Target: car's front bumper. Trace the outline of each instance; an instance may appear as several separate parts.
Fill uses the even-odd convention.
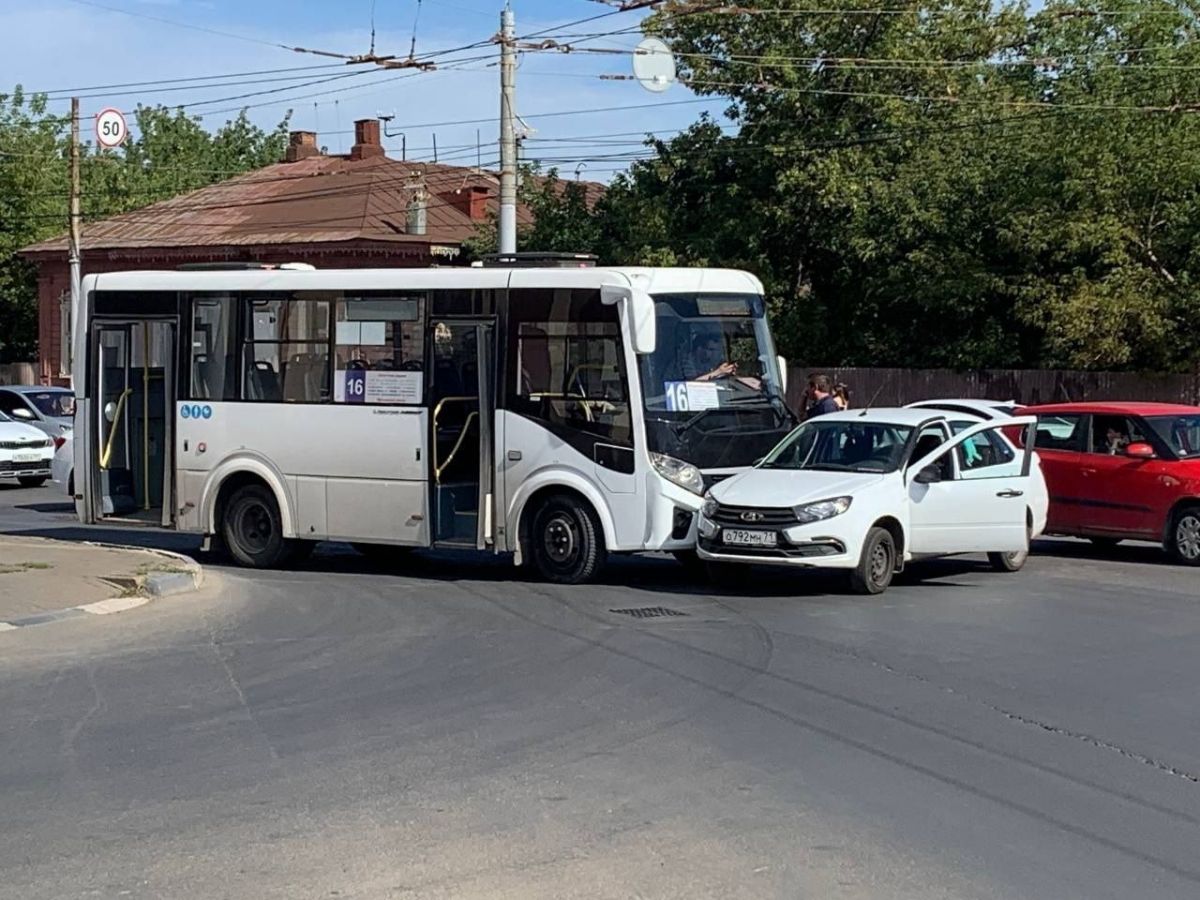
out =
[[[789,566],[801,568],[852,568],[858,564],[861,548],[862,536],[857,534],[851,520],[840,517],[804,525],[795,525],[775,530],[776,542],[775,547],[752,547],[725,544],[723,540],[724,527],[700,515],[698,525],[697,553],[703,559],[715,562]]]
[[[0,459],[0,480],[14,480],[19,478],[36,477],[49,477],[51,473],[51,459],[47,457],[34,461],[24,461],[18,462],[11,459]]]

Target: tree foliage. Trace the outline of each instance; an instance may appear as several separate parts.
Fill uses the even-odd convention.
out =
[[[649,142],[649,158],[635,162],[576,231],[609,261],[726,265],[748,268],[763,277],[772,300],[780,345],[787,354],[833,364],[1194,368],[1200,361],[1196,241],[1200,207],[1200,33],[1189,5],[1161,0],[1054,0],[1033,13],[1022,3],[952,0],[936,4],[850,0],[834,7],[811,0],[752,0],[699,13],[696,3],[667,0],[646,25],[671,41],[692,90],[730,100],[728,123],[704,119],[671,140]]]
[[[139,107],[135,114],[135,137],[114,152],[85,143],[81,153],[81,195],[85,222],[136,209],[281,160],[287,143],[287,119],[269,133],[252,124],[244,112],[212,133],[203,128],[198,119],[178,110],[160,107]],[[0,323],[0,362],[32,358],[36,350],[37,310],[34,268],[15,255],[20,248],[66,231],[68,210],[69,118],[48,113],[45,97],[26,95],[19,87],[8,95],[0,95]]]

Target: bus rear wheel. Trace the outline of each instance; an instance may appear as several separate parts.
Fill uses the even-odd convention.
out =
[[[534,516],[530,536],[532,556],[535,567],[545,580],[560,584],[578,584],[594,579],[606,558],[602,532],[594,513],[584,501],[565,494],[558,494],[550,497],[541,504]]]
[[[283,536],[282,520],[274,494],[265,485],[251,484],[237,489],[226,503],[221,525],[222,537],[229,552],[240,565],[256,568],[268,568],[280,565],[292,558],[295,546]]]

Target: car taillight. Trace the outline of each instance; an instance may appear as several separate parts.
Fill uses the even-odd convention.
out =
[[[58,436],[53,438],[54,448],[56,451],[62,447],[66,442],[66,438],[62,436]]]

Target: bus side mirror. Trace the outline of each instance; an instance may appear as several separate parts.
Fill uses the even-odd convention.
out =
[[[646,355],[654,352],[656,345],[656,319],[654,301],[648,293],[636,287],[631,288],[613,285],[604,285],[601,289],[601,301],[606,304],[619,304],[623,309],[625,321],[629,324],[634,352],[640,355]]]
[[[788,382],[788,361],[781,355],[777,357],[777,363],[780,374],[780,385],[782,392],[786,394]]]

